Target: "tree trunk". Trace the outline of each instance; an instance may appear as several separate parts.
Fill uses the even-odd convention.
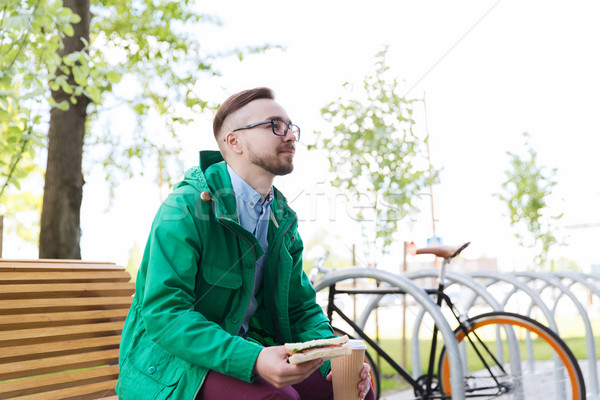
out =
[[[83,179],[82,166],[83,142],[89,98],[80,95],[77,99],[77,104],[70,104],[68,111],[62,111],[56,108],[51,109],[48,137],[48,155],[41,220],[39,251],[39,258],[62,259],[80,259],[80,211],[82,199]],[[61,56],[84,49],[83,37],[89,42],[90,18],[90,0],[64,0],[64,5],[70,8],[81,17],[80,23],[74,25],[74,35],[64,39],[64,49],[58,51]],[[58,103],[64,100],[69,101],[70,95],[61,90],[52,92],[53,99]],[[72,76],[69,82],[73,83]]]

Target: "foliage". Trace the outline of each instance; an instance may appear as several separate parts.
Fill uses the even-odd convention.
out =
[[[4,202],[10,186],[20,189],[20,181],[35,170],[35,151],[43,145],[42,111],[47,103],[53,103],[48,91],[49,81],[54,85],[60,85],[63,81],[58,79],[57,74],[61,59],[56,53],[62,42],[61,36],[73,31],[72,24],[79,21],[79,17],[56,1],[37,1],[5,0],[0,8],[0,201]],[[59,106],[68,108],[68,103]]]
[[[511,169],[505,171],[506,180],[501,184],[504,192],[495,195],[507,205],[511,225],[516,229],[515,235],[521,246],[534,248],[536,253],[533,260],[536,266],[544,266],[548,259],[548,254],[551,247],[559,243],[554,232],[553,221],[561,218],[562,214],[553,216],[549,215],[547,200],[557,182],[554,179],[557,171],[556,167],[546,172],[544,167],[537,166],[537,153],[529,143],[529,134],[524,131],[523,136],[528,153],[523,157],[515,153],[507,152],[510,159]]]
[[[127,107],[135,116],[137,123],[134,132],[114,132],[110,130],[97,131],[95,136],[89,143],[106,151],[101,161],[107,172],[106,177],[112,187],[116,186],[116,172],[123,171],[129,176],[133,175],[130,159],[138,159],[143,166],[145,160],[150,160],[157,171],[156,181],[160,185],[171,183],[174,177],[180,175],[182,167],[180,161],[181,144],[177,135],[178,128],[193,121],[192,117],[214,108],[198,94],[197,83],[204,78],[221,74],[212,66],[218,58],[236,57],[241,60],[246,54],[263,52],[269,45],[227,50],[217,54],[208,53],[202,46],[200,40],[208,41],[210,37],[200,37],[195,29],[202,23],[220,27],[221,23],[216,17],[194,11],[196,2],[189,0],[154,1],[148,0],[94,0],[92,8],[93,17],[90,35],[94,45],[90,49],[90,58],[114,83],[122,79],[121,91],[112,90],[110,103]],[[146,124],[150,118],[158,120],[161,125],[161,134],[153,137]],[[92,111],[93,123],[99,114],[113,110],[109,108]],[[102,95],[107,92],[100,86]]]
[[[324,267],[329,268],[340,268],[353,266],[351,261],[353,249],[349,247],[343,255],[335,252],[336,247],[330,244],[341,239],[338,235],[333,235],[324,228],[320,228],[310,239],[304,242],[304,246],[305,250],[303,254],[303,269],[308,276],[318,260],[325,255]]]
[[[195,30],[199,24],[220,25],[218,18],[195,11],[195,2],[190,0],[91,0],[90,40],[81,51],[61,55],[64,37],[73,37],[75,25],[81,18],[63,5],[63,0],[3,0],[0,4],[0,201],[6,203],[5,197],[11,186],[19,189],[20,182],[40,164],[38,153],[46,143],[50,107],[66,110],[82,95],[92,100],[87,110],[85,166],[91,169],[98,163],[103,166],[111,189],[116,187],[121,172],[133,176],[132,160],[138,160],[145,171],[144,160],[150,160],[156,166],[158,182],[167,184],[181,172],[178,155],[182,148],[175,134],[179,126],[190,123],[190,115],[200,113],[211,106],[196,93],[196,84],[202,77],[218,75],[213,66],[216,59],[227,57],[243,58],[246,54],[260,52],[269,46],[228,50],[217,54],[206,52],[199,42],[210,38],[199,37]],[[136,119],[137,125],[132,133],[120,123],[107,124],[108,129],[101,129],[99,122],[123,116],[123,112],[115,113],[115,108],[126,108]],[[167,134],[150,135],[145,125],[150,117],[154,128],[157,122]],[[69,95],[68,99],[57,104],[49,93],[60,89]]]
[[[138,244],[135,242],[129,252],[129,255],[126,267],[126,271],[130,274],[132,278],[131,281],[134,282],[136,281],[138,271],[141,264],[142,258],[142,250]]]
[[[413,106],[416,100],[411,100],[399,95],[399,84],[396,78],[390,80],[387,76],[389,68],[386,64],[387,47],[376,55],[374,74],[365,77],[361,91],[351,92],[354,98],[340,99],[332,102],[321,110],[322,117],[334,127],[330,134],[317,133],[322,140],[320,146],[329,151],[330,170],[336,174],[332,185],[352,194],[357,202],[367,203],[365,207],[361,206],[357,216],[359,221],[366,223],[372,220],[375,224],[376,239],[383,239],[383,252],[391,242],[398,223],[407,213],[415,210],[415,198],[420,195],[431,181],[426,168],[418,168],[424,163],[423,150],[426,139],[419,138],[413,131]],[[433,172],[433,179],[437,180],[437,172]],[[351,85],[345,84],[346,89],[352,89]],[[368,234],[364,234],[365,240],[368,241]]]
[[[582,272],[582,268],[576,261],[569,259],[565,257],[560,257],[557,259],[552,259],[550,265],[550,269],[554,271],[569,271]]]

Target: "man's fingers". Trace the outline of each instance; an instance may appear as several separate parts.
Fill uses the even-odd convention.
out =
[[[363,369],[361,372],[361,378],[366,379],[369,375],[370,369],[370,365],[364,362]]]
[[[315,359],[317,360],[312,360],[304,363],[298,364],[294,366],[297,372],[296,373],[297,376],[307,377],[313,373],[316,370],[323,364],[323,360],[319,359]]]
[[[323,360],[321,359],[314,359],[316,360],[311,360],[307,362],[300,364],[296,364],[305,368],[305,370],[313,372],[323,364]]]
[[[365,398],[367,393],[370,389],[370,376],[369,374],[370,370],[370,366],[366,363],[364,363],[363,369],[361,372],[361,379],[362,379],[358,386],[359,391],[359,395],[361,399]]]

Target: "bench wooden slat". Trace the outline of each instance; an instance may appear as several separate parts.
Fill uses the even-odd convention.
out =
[[[118,378],[118,366],[115,365],[69,372],[60,374],[56,374],[37,376],[29,378],[9,381],[0,383],[0,398],[4,399],[19,396],[27,395],[41,391],[46,391],[62,389],[80,384],[93,383],[104,381],[111,381]]]
[[[5,380],[45,374],[76,369],[100,366],[118,363],[118,349],[111,349],[92,352],[80,353],[63,356],[52,357],[23,361],[7,364],[0,364],[0,380]]]
[[[118,400],[115,391],[118,375],[118,357],[122,328],[133,299],[135,285],[124,268],[113,263],[89,262],[78,260],[12,260],[0,259],[0,399],[59,400]]]
[[[133,294],[134,290],[134,286],[129,283],[118,282],[98,283],[86,283],[62,283],[40,284],[33,284],[1,285],[0,298],[10,299],[11,298],[40,298],[73,296],[80,297],[109,296]]]
[[[9,315],[0,315],[0,331],[11,329],[20,329],[42,327],[78,322],[81,323],[92,323],[101,320],[120,320],[126,317],[128,311],[125,307],[120,309],[98,310],[67,312],[44,313]]]
[[[90,269],[121,270],[125,269],[121,266],[111,262],[94,262],[78,260],[41,259],[37,260],[26,260],[0,259],[0,271],[9,271],[17,269],[40,269],[41,271],[49,269],[54,270],[58,270],[62,269],[66,270],[79,271],[83,269]]]
[[[0,347],[5,342],[13,341],[22,342],[35,338],[48,338],[77,335],[79,337],[91,334],[95,334],[105,336],[111,333],[121,331],[125,321],[118,321],[114,322],[77,325],[62,326],[53,328],[25,329],[21,330],[4,331],[0,331]]]
[[[120,335],[115,335],[111,336],[96,337],[92,338],[68,340],[59,342],[24,345],[7,347],[3,347],[0,353],[0,364],[8,361],[12,362],[27,360],[37,358],[47,357],[47,354],[59,355],[71,353],[87,349],[92,349],[101,350],[112,348],[118,348],[120,341]]]
[[[17,400],[61,400],[66,399],[71,400],[86,400],[113,395],[116,391],[114,389],[118,380],[113,380],[109,381],[79,386],[31,395],[20,397]]]
[[[107,265],[116,266],[123,270],[123,267],[118,265],[113,262],[109,261],[90,261],[75,259],[12,259],[4,258],[0,260],[0,264],[9,264],[11,265],[16,263],[26,265],[38,264],[45,265],[68,264],[73,265],[80,269],[83,267],[88,269],[90,265]]]
[[[8,315],[26,311],[32,309],[39,310],[35,312],[50,312],[54,309],[61,309],[65,308],[82,310],[99,307],[112,308],[130,307],[133,298],[129,296],[111,296],[109,297],[98,297],[62,298],[34,299],[8,300],[0,300],[0,314]]]
[[[35,271],[27,272],[0,272],[0,284],[28,283],[43,282],[58,282],[65,283],[83,281],[90,282],[115,281],[128,282],[132,279],[128,272],[122,270],[104,271],[99,270],[97,271],[79,271],[57,272],[46,271],[42,272]]]

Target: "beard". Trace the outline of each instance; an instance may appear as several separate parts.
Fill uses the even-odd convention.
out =
[[[260,167],[266,171],[274,175],[281,176],[289,174],[293,171],[293,156],[286,156],[283,162],[279,157],[280,149],[275,155],[259,156],[253,149],[249,149],[249,161],[255,165]],[[293,148],[293,146],[286,146],[283,150],[290,148]]]

